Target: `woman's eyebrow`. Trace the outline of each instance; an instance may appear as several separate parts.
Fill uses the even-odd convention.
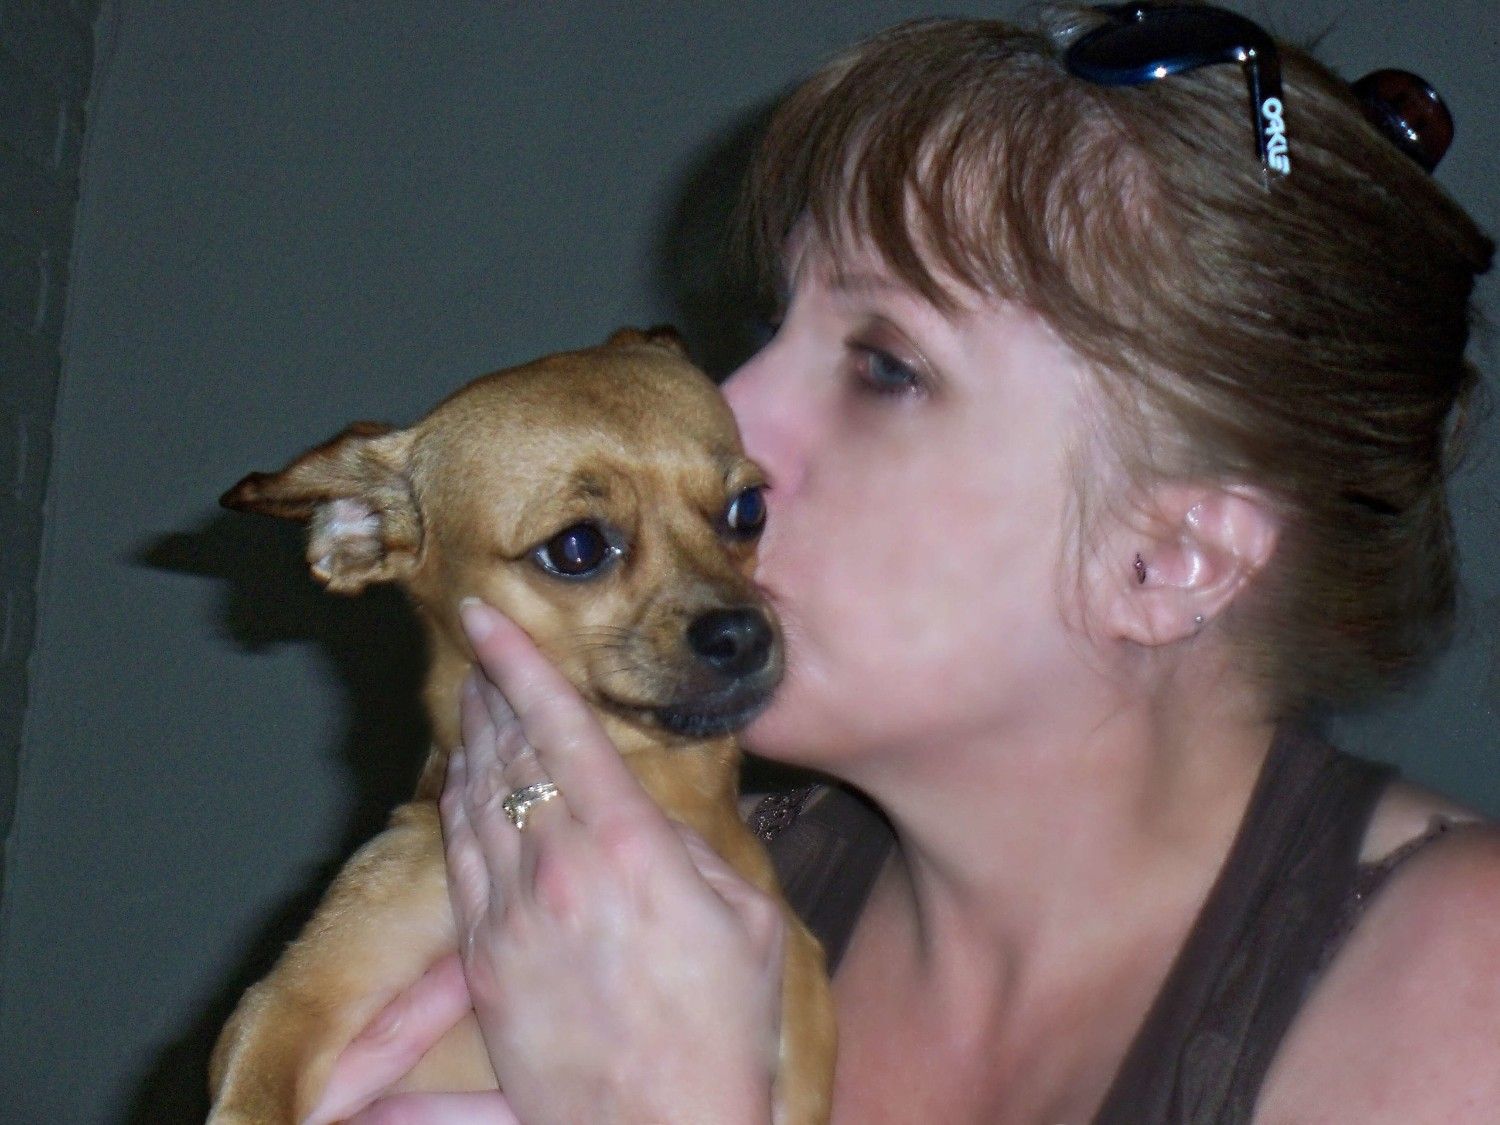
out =
[[[888,295],[893,294],[909,298],[913,296],[908,286],[895,279],[880,273],[864,271],[847,271],[835,268],[830,279],[830,287],[841,292],[853,294],[867,294],[876,293]]]
[[[886,273],[861,269],[844,270],[834,266],[829,279],[829,288],[835,295],[846,298],[880,298],[890,303],[889,307],[921,324],[930,325],[940,323],[952,329],[959,330],[972,315],[972,309],[961,301],[955,301],[951,307],[939,307],[905,282]]]

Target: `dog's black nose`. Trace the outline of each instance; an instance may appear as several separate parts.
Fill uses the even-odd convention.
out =
[[[722,609],[707,612],[694,620],[687,630],[688,641],[694,653],[717,672],[727,677],[742,678],[764,671],[772,651],[774,636],[771,626],[763,614],[755,609]]]

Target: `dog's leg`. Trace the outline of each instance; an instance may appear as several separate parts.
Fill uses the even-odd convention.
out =
[[[826,1125],[830,1118],[834,1066],[837,1048],[834,1008],[821,945],[788,909],[788,927],[782,993],[782,1018],[778,1070],[775,1085],[775,1125]]]
[[[784,901],[768,853],[737,817],[726,815],[694,826],[750,883],[781,899],[787,928],[783,972],[781,1023],[777,1070],[774,1087],[774,1125],[825,1125],[830,1119],[837,1038],[833,999],[823,949],[818,941]]]
[[[432,803],[413,803],[397,809],[387,830],[364,846],[343,869],[302,935],[287,949],[269,976],[247,992],[220,1037],[211,1063],[212,1125],[289,1125],[302,1119],[317,1102],[337,1055],[395,994],[415,981],[436,960],[456,948],[437,808]],[[475,1088],[495,1087],[483,1049],[465,1052],[488,1073],[470,1076]]]

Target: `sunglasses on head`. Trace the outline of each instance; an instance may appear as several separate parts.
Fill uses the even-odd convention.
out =
[[[1111,86],[1136,86],[1208,65],[1238,62],[1246,77],[1257,154],[1267,175],[1284,176],[1291,172],[1291,158],[1282,93],[1279,58],[1274,41],[1258,24],[1231,11],[1204,5],[1135,3],[1096,6],[1110,21],[1078,38],[1066,51],[1063,60],[1070,73],[1092,83]],[[1453,122],[1437,92],[1419,76],[1401,70],[1381,70],[1364,77],[1351,87],[1371,122],[1429,173],[1435,168],[1453,139]]]

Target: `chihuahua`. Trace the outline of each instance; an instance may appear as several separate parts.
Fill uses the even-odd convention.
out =
[[[408,430],[360,422],[275,474],[249,474],[221,499],[226,507],[307,522],[310,570],[333,593],[354,594],[375,582],[399,582],[425,626],[430,660],[424,695],[435,739],[411,800],[343,868],[306,928],[265,979],[246,992],[218,1040],[211,1063],[212,1124],[241,1125],[300,1122],[317,1103],[339,1053],[389,1000],[456,947],[437,804],[449,756],[459,744],[459,693],[474,660],[457,612],[464,598],[481,597],[519,623],[582,693],[640,782],[668,815],[698,833],[754,886],[780,897],[769,858],[737,814],[738,730],[762,709],[780,678],[783,656],[778,625],[752,581],[755,545],[765,514],[758,468],[744,455],[732,416],[717,389],[687,358],[675,332],[622,329],[599,347],[555,355],[481,378],[456,392]],[[821,947],[783,903],[788,925],[775,1096],[777,1121],[802,1125],[828,1119],[835,1045],[832,1007]],[[398,1088],[425,1091],[494,1089],[496,1079],[472,1013],[439,1041]]]

